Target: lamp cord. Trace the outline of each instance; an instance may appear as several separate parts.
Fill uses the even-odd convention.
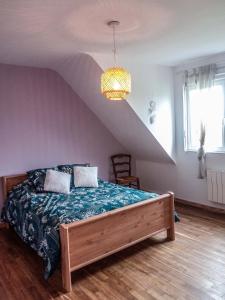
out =
[[[117,57],[116,47],[115,32],[115,26],[113,23],[113,47],[114,61],[114,65],[116,68],[117,62],[117,58],[116,55]]]

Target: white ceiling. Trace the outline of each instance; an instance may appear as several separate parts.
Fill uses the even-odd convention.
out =
[[[111,52],[111,30],[104,24],[111,19],[118,19],[121,23],[117,36],[121,59],[138,59],[160,64],[174,65],[185,59],[217,53],[225,51],[225,0],[100,0],[0,0],[0,62],[5,63],[50,67],[59,60],[80,52],[103,54]]]

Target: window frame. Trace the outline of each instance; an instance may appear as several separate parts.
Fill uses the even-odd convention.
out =
[[[190,124],[189,126],[190,120],[190,116],[189,101],[187,88],[183,87],[183,120],[184,130],[183,135],[184,147],[184,151],[187,152],[197,152],[199,148],[191,147],[190,143],[191,141]],[[221,147],[213,147],[206,149],[207,154],[208,153],[225,153],[225,73],[219,73],[221,74],[216,74],[214,85],[221,85],[223,86],[224,96],[224,114],[222,130],[222,142],[223,146]],[[195,84],[189,84],[188,89],[191,89],[190,90],[195,88]]]

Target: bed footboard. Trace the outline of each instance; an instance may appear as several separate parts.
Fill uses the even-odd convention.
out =
[[[61,249],[62,269],[62,274],[63,288],[67,291],[72,291],[71,276],[71,272],[81,268],[91,263],[101,259],[123,249],[162,231],[167,231],[167,236],[169,240],[175,240],[174,223],[174,196],[172,192],[162,195],[156,198],[147,200],[102,214],[80,221],[74,222],[70,224],[62,224],[60,227]]]

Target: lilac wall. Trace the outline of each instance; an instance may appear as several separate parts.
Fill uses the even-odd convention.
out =
[[[107,179],[109,175],[109,156],[118,152],[123,151],[123,148],[77,95],[73,91],[67,83],[55,72],[45,69],[12,66],[0,64],[0,176],[19,173],[33,168],[42,167],[53,166],[58,164],[74,162],[88,162],[99,167],[99,173],[100,177]],[[2,195],[0,192],[0,207],[2,202]]]

